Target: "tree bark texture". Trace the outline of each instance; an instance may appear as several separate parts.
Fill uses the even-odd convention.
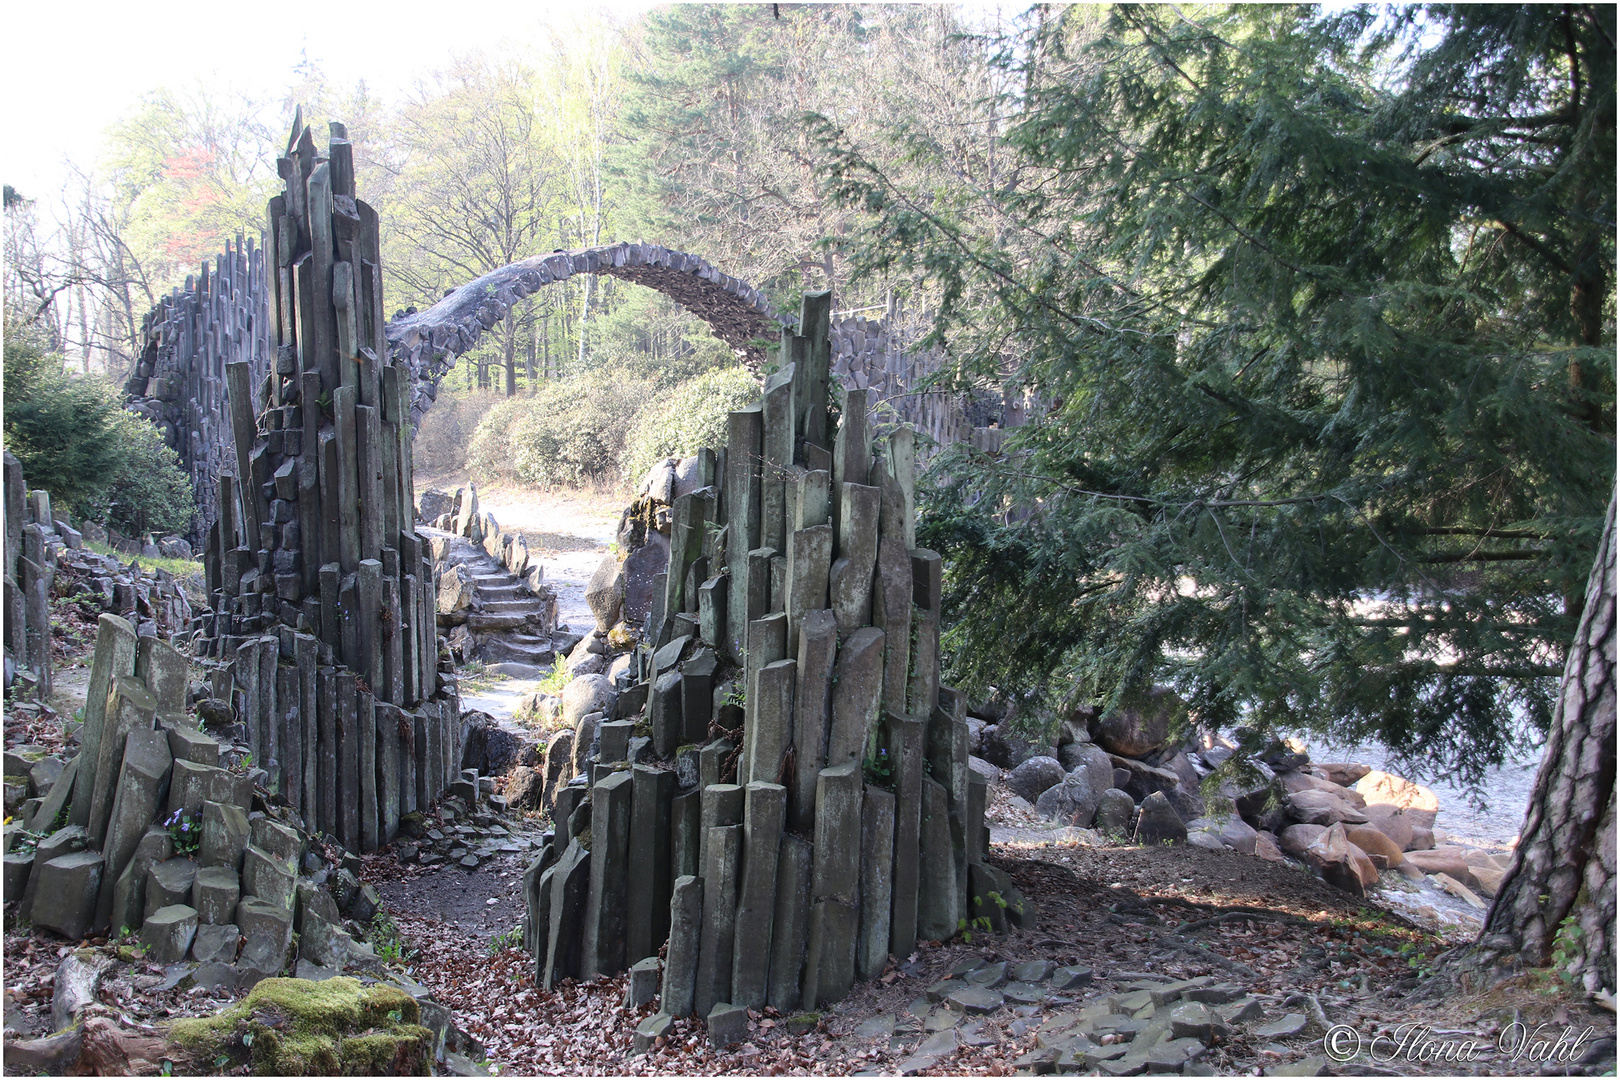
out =
[[[1550,964],[1561,933],[1561,957],[1588,992],[1616,987],[1616,682],[1616,510],[1613,498],[1587,589],[1584,610],[1563,674],[1560,695],[1515,855],[1486,919],[1480,941],[1505,934],[1524,963],[1540,968]]]

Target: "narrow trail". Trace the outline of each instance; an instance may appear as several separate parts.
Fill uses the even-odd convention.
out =
[[[493,515],[503,532],[523,535],[533,560],[543,564],[543,579],[558,596],[558,626],[580,635],[589,633],[596,624],[585,598],[585,588],[614,538],[622,510],[630,501],[627,496],[601,495],[590,492],[546,492],[515,486],[479,484],[479,509]],[[462,707],[482,710],[499,720],[510,720],[519,704],[538,689],[541,681],[487,674],[463,689]],[[450,493],[467,481],[450,478],[418,478],[418,495],[432,486]]]

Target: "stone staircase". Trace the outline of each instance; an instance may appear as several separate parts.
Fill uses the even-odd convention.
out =
[[[476,660],[489,664],[516,663],[548,671],[560,649],[564,651],[577,636],[558,632],[556,596],[542,583],[539,563],[527,565],[527,551],[521,553],[524,563],[521,576],[512,571],[512,544],[501,533],[490,533],[480,545],[464,537],[429,528],[434,556],[439,599],[438,625],[448,632],[449,645],[464,662]]]

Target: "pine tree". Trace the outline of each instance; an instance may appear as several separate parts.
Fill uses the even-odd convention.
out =
[[[947,555],[952,673],[962,684],[1115,705],[1159,682],[1177,685],[1208,725],[1327,730],[1349,739],[1379,738],[1420,772],[1450,770],[1469,780],[1547,726],[1614,478],[1614,8],[1432,7],[1384,16],[1367,8],[1328,18],[1303,8],[1063,10],[1004,44],[1021,89],[1001,104],[1016,117],[1005,184],[986,191],[912,190],[847,146],[831,122],[820,128],[834,194],[877,215],[859,262],[864,273],[911,274],[939,301],[938,333],[959,359],[958,385],[1030,391],[1047,410],[992,455],[958,450],[940,460],[919,539]]]

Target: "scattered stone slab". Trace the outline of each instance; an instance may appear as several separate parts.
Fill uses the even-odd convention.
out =
[[[1066,966],[1055,969],[1051,976],[1050,987],[1056,991],[1065,991],[1079,988],[1091,984],[1095,975],[1091,968],[1072,966]]]
[[[937,1065],[944,1059],[954,1053],[958,1046],[957,1035],[955,1029],[945,1029],[934,1034],[924,1041],[911,1056],[899,1063],[898,1073],[903,1076],[914,1076]]]
[[[1288,1013],[1279,1020],[1255,1028],[1253,1034],[1261,1038],[1272,1039],[1283,1039],[1295,1037],[1305,1031],[1309,1024],[1307,1017],[1300,1013]]]
[[[716,1049],[721,1049],[746,1040],[748,1032],[748,1016],[747,1009],[739,1005],[723,1002],[719,1002],[711,1009],[707,1017],[708,1036],[710,1045]]]
[[[644,1019],[634,1031],[632,1039],[632,1049],[634,1053],[642,1054],[648,1052],[659,1038],[666,1037],[673,1023],[673,1018],[669,1013],[658,1012]]]
[[[1050,960],[1034,960],[1011,965],[1008,969],[1008,977],[1015,982],[1030,983],[1045,982],[1053,973],[1056,966]]]
[[[969,985],[953,991],[945,997],[944,1002],[948,1008],[961,1013],[979,1015],[993,1013],[1002,1007],[1005,1002],[1003,995],[1000,991],[983,985]]]
[[[1046,995],[1046,990],[1041,985],[1025,982],[1012,982],[1001,988],[1001,992],[1007,1003],[1017,1005],[1038,1005]]]

